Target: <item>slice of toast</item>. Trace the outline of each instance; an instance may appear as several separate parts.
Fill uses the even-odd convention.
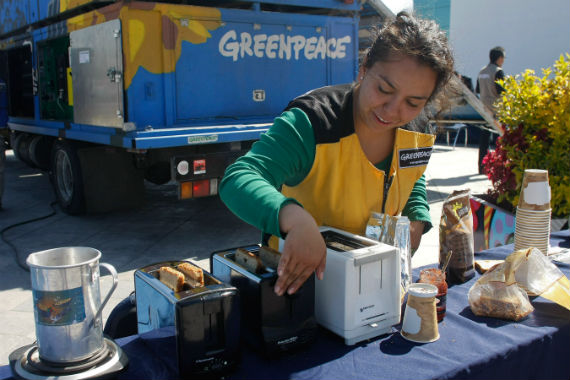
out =
[[[178,270],[182,272],[186,279],[186,281],[192,288],[204,286],[204,275],[202,269],[189,263],[185,262],[178,265]]]
[[[179,271],[170,267],[160,267],[159,272],[159,280],[170,288],[175,292],[178,292],[182,291],[184,283],[184,275]]]
[[[247,250],[242,248],[237,248],[235,254],[235,261],[239,264],[245,268],[250,272],[255,273],[260,273],[265,269],[263,264],[258,256]]]
[[[475,268],[480,274],[484,274],[496,265],[501,263],[505,260],[476,260],[475,263]]]
[[[282,254],[278,251],[266,246],[262,246],[259,251],[259,257],[266,268],[270,268],[276,271]]]

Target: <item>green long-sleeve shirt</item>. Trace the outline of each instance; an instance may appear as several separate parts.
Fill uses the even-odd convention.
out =
[[[316,147],[314,134],[308,118],[300,109],[291,109],[276,118],[272,127],[252,147],[250,151],[228,167],[220,185],[220,196],[229,209],[243,220],[265,232],[281,237],[278,218],[280,209],[285,205],[296,200],[284,196],[279,190],[283,184],[294,186],[300,183],[311,170],[315,157]],[[432,227],[426,190],[425,177],[423,176],[416,182],[402,213],[412,221],[421,221],[425,223],[424,234]],[[387,171],[392,159],[392,155],[376,165],[379,170]]]

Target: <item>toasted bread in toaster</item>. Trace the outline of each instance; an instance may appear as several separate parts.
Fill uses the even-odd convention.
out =
[[[182,272],[185,275],[186,281],[191,287],[199,287],[204,286],[204,275],[202,269],[191,264],[186,262],[178,265],[178,270]]]
[[[159,270],[159,280],[170,288],[176,292],[182,291],[184,283],[184,274],[177,270],[170,267],[162,266]]]
[[[250,272],[255,273],[259,273],[264,270],[264,266],[259,257],[251,252],[245,249],[241,248],[237,248],[235,254],[235,261],[239,264],[245,268]]]
[[[266,268],[270,268],[276,271],[281,257],[281,253],[271,248],[266,246],[262,246],[259,251],[259,257]]]

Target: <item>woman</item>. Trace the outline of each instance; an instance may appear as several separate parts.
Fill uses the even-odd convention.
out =
[[[312,91],[294,100],[247,154],[228,167],[220,186],[220,197],[236,215],[265,232],[285,239],[278,271],[279,276],[274,289],[277,294],[294,293],[313,272],[322,280],[326,262],[326,247],[319,230],[319,225],[327,225],[363,235],[370,213],[374,211],[397,215],[401,213],[410,219],[412,248],[418,248],[421,237],[431,226],[423,174],[434,142],[434,136],[428,133],[429,129],[424,111],[447,84],[453,71],[453,59],[445,36],[433,21],[419,20],[402,11],[396,18],[385,23],[363,61],[356,83],[326,87]]]

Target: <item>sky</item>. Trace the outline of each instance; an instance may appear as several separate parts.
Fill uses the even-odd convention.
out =
[[[383,3],[395,14],[402,10],[409,10],[413,9],[413,0],[383,0]]]

